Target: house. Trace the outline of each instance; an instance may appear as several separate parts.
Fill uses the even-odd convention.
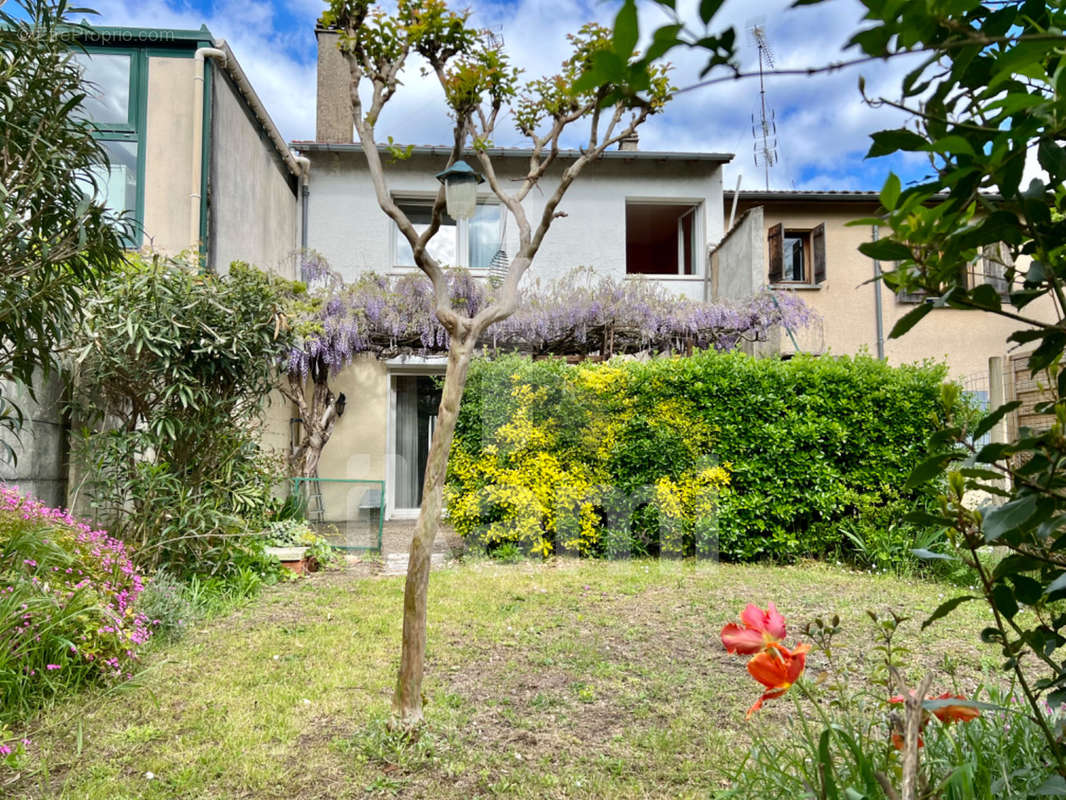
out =
[[[292,154],[226,43],[215,40],[208,29],[186,30],[103,27],[71,31],[81,48],[75,54],[92,89],[84,108],[112,162],[109,174],[100,177],[110,208],[130,213],[136,224],[129,248],[171,254],[187,251],[200,254],[205,269],[224,272],[232,260],[242,260],[291,278],[295,276],[296,253],[301,244],[300,189],[307,167]],[[16,398],[29,417],[19,442],[12,442],[19,455],[17,465],[0,464],[0,479],[15,483],[52,505],[66,505],[68,481],[68,421],[62,413],[62,384],[55,377],[39,387],[36,401],[21,387],[15,387]],[[276,402],[272,404],[269,443],[282,450],[288,446],[289,405]]]
[[[947,362],[950,377],[986,385],[990,357],[1006,353],[1008,335],[1019,326],[1015,321],[978,311],[936,307],[920,324],[898,340],[887,338],[895,323],[925,297],[895,293],[875,279],[882,266],[858,252],[859,245],[877,238],[877,227],[848,225],[853,220],[875,216],[880,204],[877,192],[807,191],[744,191],[724,193],[727,233],[711,254],[711,297],[716,300],[740,299],[764,287],[798,292],[821,316],[821,321],[805,330],[783,335],[769,346],[785,354],[799,350],[807,353],[851,355],[864,351],[897,365],[928,359]],[[989,249],[969,269],[970,282],[993,284],[1005,297],[1007,290],[1000,251]],[[1051,314],[1051,309],[1033,308],[1039,314]]]
[[[723,235],[722,166],[733,157],[727,154],[640,151],[638,141],[629,141],[588,167],[562,200],[557,218],[526,277],[526,281],[551,281],[582,265],[616,279],[635,277],[660,281],[673,293],[701,300],[709,296],[706,250]],[[309,161],[307,245],[349,281],[368,271],[397,276],[417,272],[408,243],[379,207],[360,143],[354,143],[348,66],[336,48],[337,33],[319,29],[316,139],[291,143]],[[387,361],[360,359],[331,382],[335,390],[355,399],[336,428],[319,467],[320,477],[384,481],[388,517],[415,516],[421,497],[421,477],[440,394],[433,377],[444,373],[444,359],[401,358]],[[488,278],[499,262],[507,263],[517,248],[517,233],[492,192],[485,186],[473,218],[456,222],[447,218],[430,246],[440,261]],[[382,147],[391,193],[416,226],[429,224],[431,206],[440,184],[433,176],[445,166],[451,150],[446,147],[414,146],[406,159],[391,159]],[[580,154],[564,150],[541,184],[524,202],[529,219],[537,219],[564,168]],[[492,148],[488,151],[502,182],[526,174],[530,151],[518,148]]]

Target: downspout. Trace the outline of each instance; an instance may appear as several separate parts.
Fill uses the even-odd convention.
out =
[[[308,239],[309,197],[310,193],[309,184],[309,177],[311,162],[307,157],[295,156],[294,160],[301,167],[301,174],[299,180],[300,210],[300,254],[306,254],[308,247]],[[301,277],[298,265],[294,270],[294,279],[300,281]]]
[[[195,253],[199,254],[201,242],[201,225],[203,200],[202,187],[204,173],[203,164],[204,126],[204,92],[205,59],[209,57],[219,60],[224,67],[228,57],[222,49],[211,47],[197,48],[194,57],[194,85],[192,139],[193,143],[191,167],[192,173],[192,190],[190,197],[189,231],[188,236],[189,246]]]
[[[879,259],[873,259],[875,302],[876,346],[876,355],[879,360],[885,360],[884,330],[882,304],[882,274]],[[879,226],[875,223],[872,227],[873,242],[877,241],[879,237]]]

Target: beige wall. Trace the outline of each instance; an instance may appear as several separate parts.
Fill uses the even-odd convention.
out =
[[[864,349],[876,356],[876,292],[881,295],[885,355],[890,364],[900,364],[929,359],[947,362],[951,377],[960,378],[987,372],[988,357],[1006,353],[1008,335],[1020,326],[1017,322],[984,312],[937,308],[901,339],[889,339],[888,335],[896,321],[915,307],[901,302],[886,286],[866,282],[875,276],[873,261],[858,251],[858,245],[873,238],[871,226],[848,227],[846,223],[853,219],[871,216],[876,209],[873,204],[808,201],[801,203],[772,202],[746,203],[742,200],[738,208],[738,214],[755,205],[762,205],[766,229],[780,222],[787,228],[808,229],[825,222],[826,228],[827,278],[818,288],[800,288],[796,293],[823,317],[820,323],[796,334],[800,349],[809,352],[853,355]],[[1028,312],[1050,318],[1051,308],[1033,306]],[[780,337],[781,352],[794,351],[787,334]],[[765,262],[760,269],[765,284],[768,266]]]
[[[361,480],[387,480],[386,455],[388,449],[387,430],[389,411],[389,383],[386,365],[370,357],[361,357],[331,380],[330,385],[334,393],[344,392],[347,400],[345,413],[337,423],[330,440],[324,449],[319,468],[319,477]]]
[[[175,253],[190,247],[189,234],[190,195],[194,193],[191,167],[192,147],[194,61],[190,58],[154,57],[148,58],[148,76],[147,125],[145,155],[144,224],[144,245],[161,252]]]

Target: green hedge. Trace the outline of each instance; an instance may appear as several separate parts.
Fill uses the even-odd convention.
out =
[[[565,548],[591,555],[610,553],[613,546],[654,553],[660,548],[673,492],[674,515],[683,517],[680,547],[689,554],[715,538],[722,558],[741,560],[769,557],[787,559],[839,552],[845,545],[842,529],[886,528],[909,510],[927,501],[929,490],[903,490],[905,479],[924,451],[925,439],[943,420],[940,389],[946,368],[931,363],[893,368],[870,357],[801,357],[784,360],[705,352],[694,356],[569,366],[557,360],[533,361],[518,356],[476,362],[472,367],[458,425],[447,487],[450,518],[460,533],[492,547],[510,541],[545,553]],[[700,491],[713,493],[716,510],[713,527],[696,505]],[[706,477],[713,464],[722,466],[729,482]],[[618,498],[628,520],[619,524]]]

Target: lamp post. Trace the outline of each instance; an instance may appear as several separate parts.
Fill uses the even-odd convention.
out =
[[[460,160],[435,176],[445,186],[446,198],[446,209],[449,216],[454,219],[470,219],[476,211],[477,187],[480,183],[484,182],[484,178],[464,161]]]

